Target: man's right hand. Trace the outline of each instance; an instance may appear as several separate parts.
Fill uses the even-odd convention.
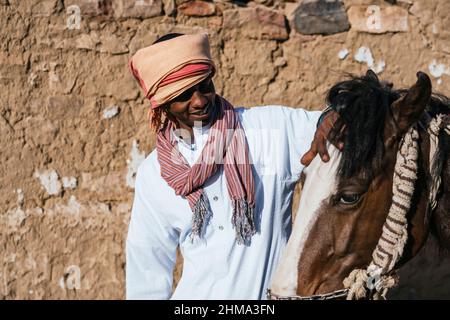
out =
[[[327,149],[327,143],[329,134],[339,116],[339,114],[335,111],[330,111],[324,118],[318,127],[315,134],[309,150],[302,156],[301,160],[301,164],[305,166],[309,165],[318,153],[324,162],[328,162],[330,158]],[[334,142],[330,141],[340,150],[344,149],[343,148],[343,142]]]

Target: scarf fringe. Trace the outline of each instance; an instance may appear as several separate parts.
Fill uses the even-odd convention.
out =
[[[193,209],[192,226],[192,231],[190,237],[192,243],[195,237],[199,237],[200,238],[203,233],[205,226],[205,221],[210,217],[210,212],[208,209],[208,205],[206,197],[202,193],[200,196]]]
[[[256,232],[254,220],[254,207],[249,205],[246,199],[236,199],[232,201],[233,207],[232,224],[236,231],[236,239],[238,244],[242,244],[249,245],[252,237]]]
[[[233,208],[232,224],[236,231],[236,239],[238,244],[243,245],[241,244],[249,245],[252,237],[256,232],[254,220],[254,207],[250,206],[245,199],[235,199],[237,200],[232,200]],[[206,225],[205,221],[207,221],[211,215],[208,206],[207,198],[202,194],[193,209],[192,230],[190,237],[192,243],[196,237],[201,238]]]

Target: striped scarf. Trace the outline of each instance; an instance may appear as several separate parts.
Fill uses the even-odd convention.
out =
[[[254,197],[254,181],[249,159],[248,148],[244,132],[231,104],[223,98],[216,95],[217,107],[219,107],[216,120],[210,129],[207,141],[198,160],[192,167],[188,163],[177,148],[177,143],[173,136],[174,125],[173,121],[167,121],[157,136],[157,155],[161,170],[161,176],[175,191],[176,195],[181,195],[187,199],[193,213],[192,224],[191,240],[202,235],[207,221],[212,213],[209,207],[206,195],[202,187],[206,181],[216,173],[220,165],[224,165],[224,171],[227,182],[227,189],[232,202],[232,224],[235,229],[238,244],[249,244],[252,236],[255,232],[254,217],[255,202]]]

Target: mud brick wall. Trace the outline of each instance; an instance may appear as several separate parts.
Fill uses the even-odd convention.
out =
[[[157,37],[169,32],[197,33],[208,31],[218,71],[214,79],[218,91],[237,106],[256,106],[266,104],[279,104],[318,110],[323,108],[325,91],[347,72],[362,74],[369,67],[399,88],[412,85],[417,70],[426,71],[432,78],[435,90],[450,96],[450,2],[446,0],[400,0],[396,1],[332,0],[281,1],[277,0],[233,1],[135,0],[0,0],[0,299],[124,299],[124,247],[133,195],[136,169],[155,144],[155,137],[148,128],[146,112],[148,105],[127,68],[129,57],[140,48],[151,44]],[[393,297],[422,298],[433,297],[450,298],[450,260],[437,256],[431,249],[423,252],[405,271],[401,286],[393,293]],[[181,273],[178,265],[175,279]]]

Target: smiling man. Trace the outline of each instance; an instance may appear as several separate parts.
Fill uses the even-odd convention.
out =
[[[150,153],[138,169],[135,186],[135,195],[126,244],[126,299],[263,299],[270,279],[291,231],[291,208],[294,189],[304,166],[319,152],[323,159],[327,160],[325,144],[330,121],[324,121],[316,133],[316,127],[321,113],[279,106],[267,106],[249,109],[233,107],[227,100],[216,94],[212,78],[215,72],[215,66],[211,58],[207,34],[188,35],[170,34],[159,39],[152,45],[137,51],[130,61],[130,68],[151,104],[150,115],[151,123],[157,134],[156,150]],[[184,258],[183,273],[176,290],[172,292],[172,277],[178,245]],[[300,164],[300,157],[308,151],[305,156]]]

